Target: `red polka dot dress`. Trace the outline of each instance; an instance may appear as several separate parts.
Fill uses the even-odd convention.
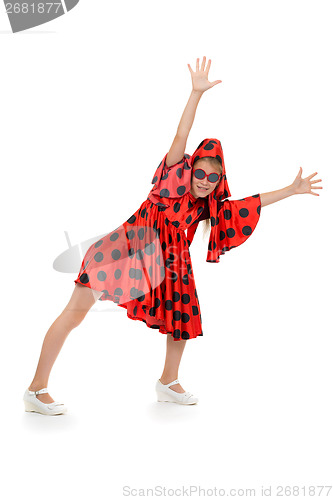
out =
[[[84,256],[78,276],[74,281],[103,293],[99,300],[111,300],[119,306],[127,309],[127,316],[131,319],[145,322],[147,327],[157,329],[162,333],[171,334],[174,340],[191,339],[203,335],[201,313],[189,248],[199,221],[210,218],[212,227],[208,247],[207,262],[219,262],[220,255],[244,242],[252,233],[259,219],[261,206],[259,194],[235,201],[219,201],[217,188],[213,191],[215,204],[211,199],[196,198],[190,193],[192,168],[190,155],[185,155],[182,161],[168,168],[165,163],[166,154],[153,177],[154,187],[136,212],[119,227],[91,245]],[[225,176],[224,182],[220,182],[219,189],[223,188],[224,195],[229,196],[229,191]],[[221,145],[218,140],[207,139],[200,144],[199,149],[210,143],[205,141],[217,141],[217,147]]]

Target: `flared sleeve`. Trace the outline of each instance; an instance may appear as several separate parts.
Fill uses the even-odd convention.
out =
[[[191,189],[191,174],[192,168],[190,164],[190,156],[186,153],[179,162],[171,166],[166,166],[166,161],[167,153],[162,160],[156,170],[151,183],[155,185],[148,194],[148,199],[154,203],[161,205],[159,197],[168,198],[176,198],[182,196]]]
[[[261,201],[259,193],[239,200],[226,200],[221,202],[217,213],[217,217],[211,217],[211,230],[210,234],[206,261],[217,263],[219,262],[220,255],[240,245],[246,241],[253,232],[257,225],[261,211]]]

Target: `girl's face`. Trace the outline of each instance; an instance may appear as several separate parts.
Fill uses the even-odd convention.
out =
[[[194,176],[192,171],[191,187],[190,191],[193,196],[197,198],[200,197],[207,197],[216,187],[219,184],[220,180],[219,178],[217,182],[213,183],[208,181],[207,176],[203,179],[198,179]],[[214,173],[221,174],[221,172],[218,168],[214,166],[209,162],[202,159],[198,159],[195,163],[193,167],[193,171],[199,168],[204,170],[207,175]]]

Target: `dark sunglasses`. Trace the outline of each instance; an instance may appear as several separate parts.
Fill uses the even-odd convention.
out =
[[[194,170],[194,176],[198,179],[202,180],[203,179],[207,176],[208,181],[212,183],[213,183],[217,182],[220,177],[221,174],[213,173],[212,173],[208,175],[203,169],[197,168],[199,169]]]

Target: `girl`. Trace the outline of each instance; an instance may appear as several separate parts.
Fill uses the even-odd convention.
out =
[[[35,375],[23,397],[26,411],[33,411],[48,415],[65,413],[66,409],[64,405],[53,400],[46,389],[51,369],[69,332],[80,324],[96,300],[110,300],[125,308],[130,319],[144,321],[149,328],[155,328],[166,335],[166,357],[163,372],[155,387],[158,401],[165,401],[183,404],[195,404],[199,400],[181,386],[178,379],[178,370],[186,341],[203,335],[200,309],[189,250],[196,228],[201,220],[205,220],[205,231],[210,230],[207,258],[207,262],[218,263],[220,255],[240,245],[253,233],[260,216],[261,207],[295,194],[308,193],[320,196],[310,190],[323,188],[312,185],[322,180],[311,180],[317,172],[303,179],[301,167],[293,183],[279,190],[262,194],[257,194],[235,201],[223,200],[231,195],[227,181],[222,146],[218,139],[204,139],[191,157],[185,153],[186,142],[193,123],[197,106],[204,92],[222,81],[209,82],[208,77],[211,61],[204,57],[200,68],[198,58],[195,72],[188,63],[192,81],[192,91],[180,121],[176,135],[170,149],[158,167],[152,181],[153,187],[142,205],[124,224],[91,245],[83,259],[72,296],[64,310],[51,326],[45,337]]]

